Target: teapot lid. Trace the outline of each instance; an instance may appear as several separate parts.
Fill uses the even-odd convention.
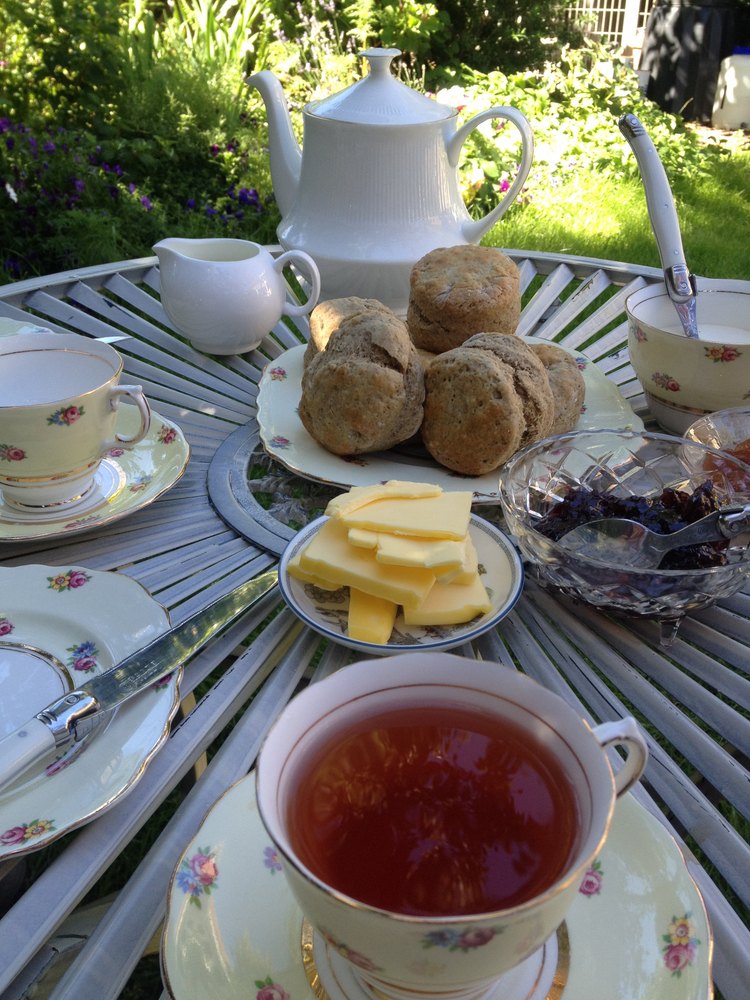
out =
[[[402,53],[399,49],[376,48],[359,52],[369,61],[370,71],[366,77],[340,92],[307,105],[305,111],[318,117],[345,122],[371,124],[416,124],[447,119],[455,114],[455,110],[413,90],[392,76],[390,66],[392,59]]]

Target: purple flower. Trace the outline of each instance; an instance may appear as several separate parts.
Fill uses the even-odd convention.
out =
[[[128,186],[128,189],[131,194],[135,192],[136,188],[135,184],[131,182]]]
[[[38,146],[37,140],[32,136],[29,136],[28,139],[30,145],[32,149],[36,149]]]
[[[219,145],[213,144],[210,148],[210,152],[213,157],[217,156],[220,150],[220,149]]]
[[[98,162],[93,154],[89,153],[88,156],[90,162],[94,165],[98,165]]]
[[[13,149],[15,144],[15,140],[11,137],[10,137],[6,139],[6,147],[9,151]]]
[[[501,193],[507,192],[511,186],[508,180],[503,179],[500,184],[500,189]]]
[[[282,866],[275,848],[269,846],[264,849],[264,865],[269,869],[272,875],[276,871],[282,871]]]
[[[106,162],[102,162],[101,166],[104,172],[110,172],[111,168],[109,166]]]
[[[46,152],[53,153],[56,149],[55,144],[50,141],[46,141],[42,149]]]
[[[196,204],[194,199],[188,199],[185,203],[185,210],[191,210],[195,208],[195,204]]]
[[[70,177],[73,181],[74,186],[77,191],[80,192],[84,191],[85,187],[85,181],[77,179]]]
[[[242,210],[238,210],[234,213],[234,217],[238,220],[240,220],[244,218],[244,213]]]
[[[213,208],[206,203],[206,209],[205,214],[209,217],[213,216],[217,214],[217,209]]]
[[[107,185],[111,198],[115,199],[119,197],[119,189],[114,185]]]
[[[122,176],[123,171],[120,165],[116,164],[112,169],[114,173],[118,176]]]
[[[143,205],[146,209],[148,211],[152,210],[153,206],[149,198],[143,195],[140,200]]]
[[[243,187],[239,191],[238,200],[241,205],[250,205],[248,204],[258,205],[259,201],[259,196],[257,190]]]
[[[101,148],[98,144],[95,148],[96,148],[96,152],[99,153],[101,152]]]
[[[6,117],[2,117],[0,120],[0,134],[4,132],[13,127],[11,124],[10,119]]]

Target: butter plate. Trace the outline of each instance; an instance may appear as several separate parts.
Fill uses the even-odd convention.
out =
[[[280,861],[260,819],[255,800],[255,776],[252,772],[220,797],[177,863],[168,891],[167,916],[161,946],[162,974],[168,997],[178,1000],[328,1000],[325,988],[330,981],[330,968],[316,967],[311,960],[326,949],[311,948],[307,932],[303,940],[303,916],[286,884]],[[662,825],[628,793],[617,802],[607,842],[589,870],[563,927],[555,979],[547,1000],[711,1000],[711,973],[712,939],[702,898],[689,874],[678,846]]]
[[[169,629],[169,615],[141,584],[127,576],[65,564],[56,567],[33,565],[0,568],[0,735],[5,735],[90,676],[103,672]],[[177,708],[179,671],[123,704],[110,719],[76,745],[53,753],[37,769],[0,793],[0,860],[37,850],[105,811],[137,782],[150,759],[167,738],[170,721]]]
[[[468,531],[477,551],[480,576],[492,603],[492,610],[466,623],[446,626],[415,626],[406,624],[402,613],[397,616],[389,643],[382,645],[349,638],[348,633],[349,587],[342,587],[335,591],[327,591],[289,576],[287,567],[289,562],[329,518],[318,518],[302,529],[286,548],[279,565],[279,585],[283,596],[296,615],[310,627],[325,637],[349,648],[371,655],[391,655],[395,653],[413,651],[415,646],[437,650],[447,650],[471,641],[492,628],[509,613],[521,594],[524,576],[522,562],[512,542],[497,528],[482,518],[472,514]]]
[[[479,476],[468,476],[452,471],[433,460],[424,449],[400,446],[389,451],[342,457],[330,453],[312,438],[302,424],[298,415],[305,345],[289,350],[267,366],[260,381],[257,401],[260,438],[267,452],[291,471],[311,480],[346,487],[371,485],[393,479],[433,483],[451,491],[474,490],[474,504],[499,503],[498,470]],[[579,352],[572,351],[586,384],[586,398],[575,430],[608,428],[642,430],[643,422],[634,412],[617,387],[592,361]],[[537,338],[522,338],[532,344],[548,342]]]
[[[150,430],[147,435],[130,450],[115,448],[107,454],[96,473],[94,489],[81,502],[43,513],[30,513],[13,508],[0,496],[0,541],[21,541],[72,534],[101,526],[139,510],[152,502],[175,483],[184,472],[190,457],[190,447],[178,426],[152,410]],[[136,407],[123,403],[118,410],[116,431],[123,435],[133,435],[140,425],[140,416]]]

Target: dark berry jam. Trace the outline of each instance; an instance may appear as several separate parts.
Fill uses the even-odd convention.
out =
[[[555,541],[577,526],[591,521],[610,517],[627,518],[638,522],[657,534],[666,535],[681,529],[718,509],[721,505],[711,482],[707,481],[691,494],[683,491],[666,489],[657,497],[619,497],[581,488],[570,490],[567,496],[548,511],[546,515],[535,525],[535,530]],[[729,544],[725,540],[697,545],[680,547],[666,554],[659,568],[677,570],[700,569],[726,565],[728,561],[724,551]]]

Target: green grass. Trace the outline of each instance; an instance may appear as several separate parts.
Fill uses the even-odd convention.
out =
[[[566,253],[660,267],[660,260],[648,216],[641,180],[591,173],[579,174],[551,194],[542,193],[535,197],[533,182],[529,182],[530,204],[513,209],[484,239],[485,244],[516,249]],[[692,272],[706,277],[750,280],[750,153],[737,153],[714,165],[706,175],[693,179],[670,178],[681,227],[687,262]]]

